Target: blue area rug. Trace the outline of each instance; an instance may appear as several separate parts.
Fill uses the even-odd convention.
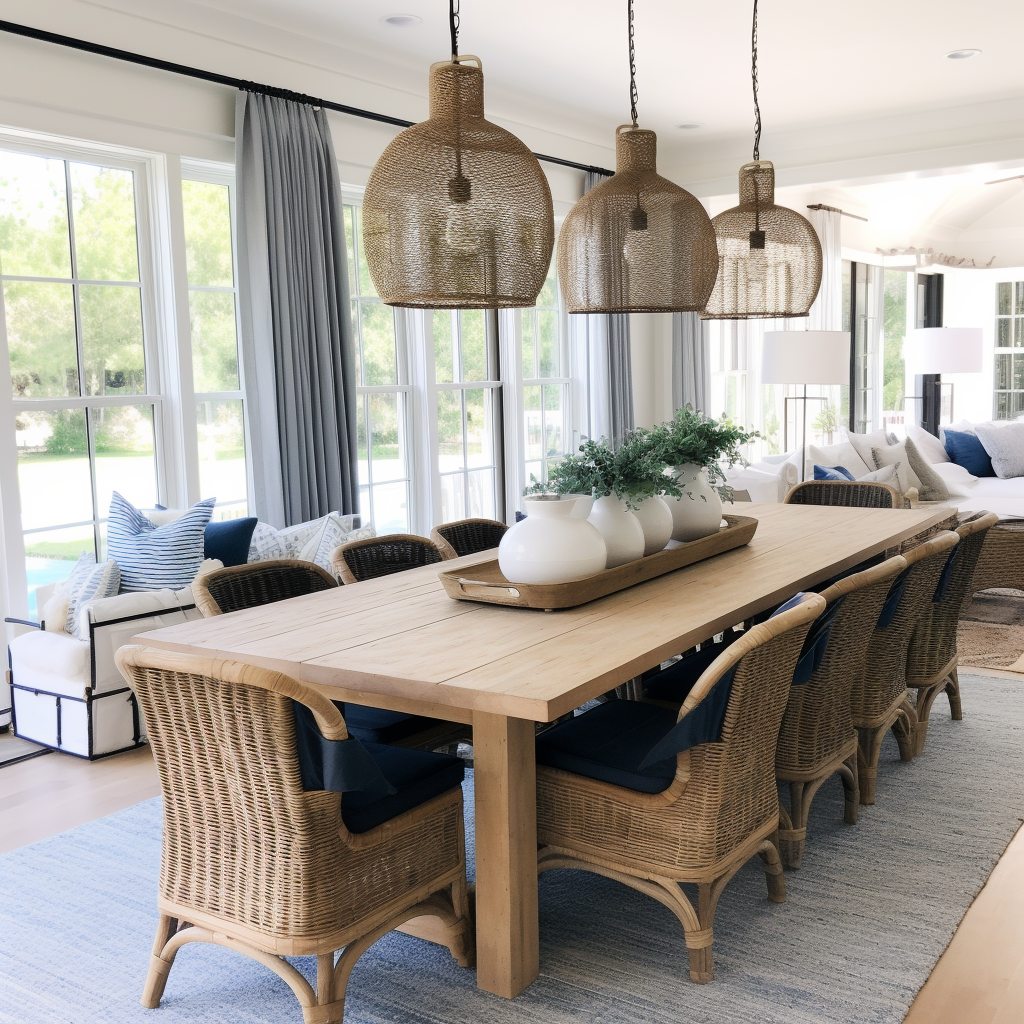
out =
[[[891,739],[883,750],[876,806],[862,808],[858,826],[843,826],[841,785],[830,781],[816,800],[803,869],[787,873],[788,902],[770,905],[756,858],[725,889],[715,923],[716,981],[701,987],[690,982],[682,928],[663,906],[609,880],[580,872],[558,871],[541,876],[540,890],[541,977],[522,996],[510,1002],[475,989],[475,972],[458,968],[444,949],[395,933],[384,938],[359,961],[350,984],[346,1020],[352,1024],[509,1024],[581,1022],[608,1024],[735,1024],[898,1024],[1024,815],[1024,685],[1011,681],[962,675],[965,721],[952,723],[940,699],[923,758],[901,765]],[[301,1022],[299,1006],[284,983],[260,966],[226,949],[194,943],[179,952],[160,1010],[144,1010],[139,1003],[153,936],[160,843],[160,804],[156,799],[1,857],[0,1021],[16,1024],[145,1024]],[[295,963],[312,979],[315,961],[298,959]],[[467,783],[467,811],[472,809],[471,778]]]

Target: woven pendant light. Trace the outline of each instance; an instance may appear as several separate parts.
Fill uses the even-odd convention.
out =
[[[451,0],[452,60],[431,65],[428,119],[400,133],[385,150],[370,175],[363,200],[363,242],[370,275],[381,299],[389,305],[446,309],[527,307],[534,305],[549,271],[554,237],[553,205],[547,180],[536,158],[518,138],[484,118],[482,65],[477,57],[457,54],[457,2]]]
[[[739,205],[716,216],[712,221],[717,239],[719,266],[716,284],[702,316],[707,319],[789,318],[807,316],[820,287],[822,268],[821,245],[814,228],[802,215],[774,203],[774,169],[771,162],[759,159],[761,124],[757,93],[757,0],[753,0],[752,75],[755,110],[755,138],[752,161],[743,165],[739,172]]]
[[[616,128],[616,173],[586,193],[569,212],[559,233],[557,253],[558,276],[569,313],[665,312],[702,310],[712,290],[719,265],[712,223],[700,202],[688,192],[656,173],[656,133],[637,126],[632,0],[629,0],[629,39],[632,124]]]

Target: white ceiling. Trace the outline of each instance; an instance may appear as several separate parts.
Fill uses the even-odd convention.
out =
[[[765,0],[760,7],[760,80],[765,142],[775,130],[960,105],[1024,93],[1024,66],[1020,48],[1024,33],[1024,3],[1018,0],[932,0],[927,5],[903,0],[862,0],[855,4],[824,0]],[[574,109],[611,127],[628,118],[625,0],[462,0],[461,51],[481,56],[490,83],[545,103]],[[694,138],[750,131],[752,122],[749,64],[750,0],[635,0],[640,121],[660,131]],[[203,0],[203,5],[408,66],[444,59],[449,49],[446,0]],[[380,19],[396,12],[422,17],[417,26],[395,28]],[[983,54],[968,60],[946,60],[944,52],[965,47],[980,48]],[[683,133],[672,127],[684,121],[702,122],[702,129]]]

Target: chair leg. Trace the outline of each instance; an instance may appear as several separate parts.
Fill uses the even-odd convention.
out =
[[[777,830],[773,835],[763,842],[758,852],[764,866],[769,900],[776,903],[786,902],[786,890],[782,864],[779,848],[779,834]]]
[[[685,939],[689,954],[689,973],[692,981],[703,984],[712,981],[714,976],[713,955],[713,920],[719,896],[722,890],[716,883],[699,883],[698,888],[698,900],[697,913],[700,927],[698,931],[684,930]]]
[[[840,767],[839,771],[844,789],[845,797],[844,820],[846,824],[857,824],[858,816],[858,806],[860,798],[858,762],[858,758],[855,753]]]
[[[159,1006],[176,952],[176,948],[165,958],[163,954],[168,942],[178,929],[178,920],[161,913],[154,941],[150,964],[141,1001],[142,1006],[153,1009]]]
[[[916,709],[907,697],[901,704],[897,717],[891,727],[898,744],[901,761],[908,762],[912,760],[915,755],[915,747],[918,722]]]
[[[920,756],[923,752],[932,706],[939,693],[945,689],[945,679],[941,682],[918,688],[915,709],[917,719],[916,726],[913,732],[913,750],[914,756]]]
[[[955,667],[950,674],[945,690],[949,700],[951,717],[953,721],[962,721],[962,708],[959,682],[957,670]]]
[[[783,864],[789,869],[800,869],[806,836],[807,807],[804,799],[806,786],[805,782],[789,782],[790,806],[788,814],[780,809],[779,850]]]
[[[885,727],[858,727],[858,764],[859,796],[860,804],[871,805],[875,803],[875,794],[877,775],[877,767],[881,743],[886,731]]]

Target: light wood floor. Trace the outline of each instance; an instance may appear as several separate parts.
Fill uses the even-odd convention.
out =
[[[906,1024],[1024,1024],[1024,829],[1018,832],[975,901],[906,1017]],[[51,754],[0,769],[0,852],[10,850],[93,820],[159,794],[157,774],[147,746],[134,751],[90,763],[64,755]]]

